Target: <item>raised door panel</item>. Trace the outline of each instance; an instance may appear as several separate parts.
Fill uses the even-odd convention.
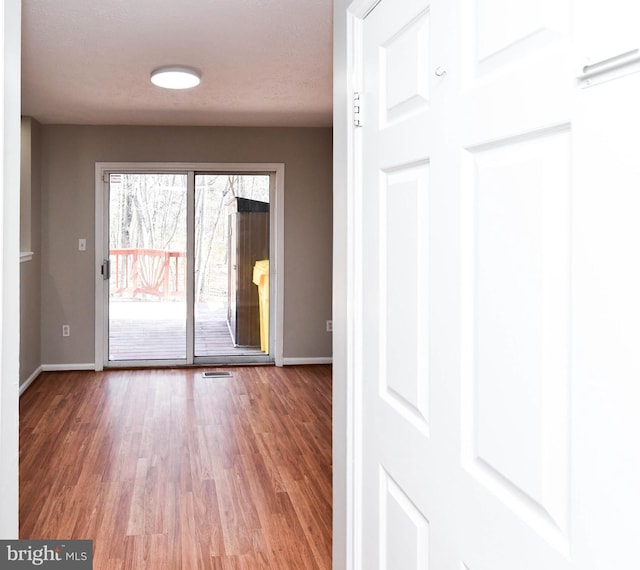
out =
[[[464,14],[459,23],[460,37],[458,60],[460,65],[459,96],[451,101],[457,107],[455,114],[459,117],[464,146],[478,145],[570,122],[573,101],[572,92],[575,86],[576,62],[571,47],[573,30],[571,25],[572,5],[571,0],[544,0],[535,3],[505,0],[464,0],[461,8]]]
[[[402,568],[409,570],[429,570],[429,523],[420,510],[409,498],[400,487],[383,469],[380,474],[380,502],[381,506],[380,519],[381,530],[380,555],[381,567],[390,570]]]
[[[380,353],[382,378],[381,393],[383,400],[424,433],[428,433],[429,427],[429,198],[428,190],[429,176],[429,166],[427,162],[382,173],[381,180],[380,208],[381,212],[379,233],[380,245],[380,306],[385,308],[380,313],[381,342]]]
[[[566,129],[554,129],[467,150],[465,180],[462,191],[463,218],[462,267],[463,298],[462,327],[463,460],[466,468],[485,488],[510,506],[514,513],[564,552],[568,549],[569,511],[570,378],[571,250],[571,221],[570,132]]]
[[[460,465],[464,473],[461,488],[460,520],[464,527],[460,561],[473,570],[512,568],[557,570],[572,568],[572,382],[571,342],[574,168],[572,109],[573,96],[571,4],[570,0],[530,2],[498,0],[464,0],[463,5],[469,17],[460,19],[459,60],[462,64],[457,92],[445,114],[448,121],[456,124],[453,177],[459,181],[460,346],[459,351]],[[466,502],[475,501],[478,507],[467,511]]]
[[[464,20],[468,50],[465,55],[476,79],[491,73],[507,71],[511,67],[517,67],[524,57],[532,58],[539,56],[555,42],[564,40],[569,33],[571,18],[571,3],[567,0],[541,0],[535,3],[517,2],[506,0],[464,0],[465,8],[472,16]]]

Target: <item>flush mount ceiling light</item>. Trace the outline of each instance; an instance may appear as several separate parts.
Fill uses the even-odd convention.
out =
[[[196,87],[200,82],[200,73],[192,68],[181,66],[163,66],[152,71],[151,76],[151,82],[157,86],[170,89],[186,89]]]

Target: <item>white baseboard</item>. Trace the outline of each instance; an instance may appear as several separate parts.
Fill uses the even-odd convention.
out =
[[[325,364],[332,364],[332,357],[322,357],[300,358],[295,357],[291,358],[284,357],[283,360],[283,365],[302,365]]]
[[[19,395],[21,396],[31,384],[42,372],[53,371],[72,371],[95,370],[95,363],[77,363],[75,364],[45,364],[38,367],[19,387]],[[318,357],[304,358],[295,357],[291,358],[283,358],[282,366],[293,365],[303,365],[328,364],[332,364],[332,357]]]
[[[31,384],[38,376],[43,371],[43,367],[39,366],[19,387],[19,396],[21,396]]]
[[[42,365],[42,371],[76,371],[91,370],[95,370],[95,363],[81,363],[79,364],[46,364]]]

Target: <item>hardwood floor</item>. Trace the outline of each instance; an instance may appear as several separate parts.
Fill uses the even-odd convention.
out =
[[[20,538],[94,540],[94,570],[289,569],[329,569],[331,565],[331,382],[329,366],[277,367],[224,368],[234,374],[229,378],[201,378],[201,369],[42,373],[20,400]]]

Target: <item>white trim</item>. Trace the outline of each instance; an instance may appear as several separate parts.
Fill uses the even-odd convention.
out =
[[[337,92],[334,107],[338,111],[334,118],[334,132],[339,139],[333,146],[343,149],[343,156],[334,156],[334,172],[340,169],[335,184],[342,196],[342,207],[346,210],[343,234],[344,243],[337,243],[333,246],[345,250],[344,275],[339,293],[343,295],[344,314],[343,333],[346,346],[344,361],[339,363],[345,385],[342,395],[344,399],[344,433],[335,434],[335,438],[344,437],[346,450],[342,470],[345,474],[346,546],[344,569],[362,569],[363,550],[362,533],[363,498],[362,493],[363,448],[362,377],[363,298],[361,220],[362,204],[361,165],[361,145],[362,129],[353,128],[353,106],[350,99],[355,91],[362,92],[363,75],[362,30],[364,20],[381,0],[353,0],[346,10],[346,27],[340,39],[344,59],[340,64],[347,69],[343,79],[345,92]]]
[[[95,371],[102,371],[105,358],[107,337],[105,330],[107,326],[108,316],[104,314],[106,304],[106,296],[108,292],[108,288],[104,286],[104,280],[101,273],[101,266],[103,259],[104,243],[109,240],[105,234],[106,230],[103,222],[105,213],[108,208],[107,192],[105,190],[106,184],[103,180],[105,169],[100,168],[97,162],[95,169],[95,194],[94,203],[95,245],[94,262],[96,283],[95,288],[94,326],[95,344]]]
[[[270,306],[270,314],[269,349],[274,358],[276,366],[283,366],[284,313],[284,226],[285,204],[284,198],[285,178],[285,168],[283,163],[274,165],[275,191],[274,202],[270,210],[270,221],[271,227],[275,228],[275,232],[271,231],[271,250],[275,255],[275,264],[270,262],[270,284],[273,283],[275,287],[272,296],[274,306]]]
[[[28,251],[30,252],[20,252],[20,263],[31,261],[33,258],[34,252]]]
[[[304,365],[327,364],[332,364],[332,357],[311,357],[307,358],[303,357],[284,357],[282,363],[282,365],[286,366],[291,365]]]
[[[20,383],[19,392],[19,396],[22,396],[26,390],[33,382],[43,371],[43,367],[39,366],[21,385]]]
[[[73,363],[71,364],[45,364],[40,366],[20,385],[19,392],[20,397],[33,382],[42,372],[57,371],[82,371],[95,370],[95,363]],[[300,358],[283,358],[283,365],[301,365],[332,364],[332,357],[322,357]],[[177,366],[181,363],[177,361],[166,361],[167,366]],[[140,362],[134,362],[123,363],[123,367],[129,367],[136,364],[140,365]],[[269,364],[270,361],[265,360],[255,362],[258,364]],[[229,364],[241,364],[244,362],[240,359]],[[204,363],[194,365],[196,367],[208,366]],[[119,368],[118,363],[114,363],[113,368]],[[157,360],[152,363],[157,365]]]
[[[352,407],[353,375],[350,369],[353,353],[351,345],[353,319],[351,315],[353,300],[350,284],[352,280],[351,245],[352,224],[350,176],[352,146],[350,142],[353,130],[349,119],[353,105],[351,68],[351,33],[353,17],[349,12],[350,0],[334,0],[334,24],[333,179],[333,352],[333,399],[332,410],[333,452],[333,542],[332,567],[336,570],[357,570],[354,563],[355,541],[354,505],[353,501],[355,482],[353,466],[353,448]]]
[[[191,169],[187,174],[187,203],[186,234],[187,246],[186,269],[186,293],[185,298],[186,302],[187,320],[187,325],[191,322],[192,326],[186,327],[186,365],[192,365],[194,361],[195,351],[195,310],[194,306],[195,298],[195,172]]]
[[[275,262],[270,263],[270,285],[272,293],[270,307],[270,353],[277,366],[283,366],[284,310],[284,191],[285,167],[284,163],[212,163],[170,162],[162,163],[142,162],[95,162],[95,261],[96,272],[95,317],[95,371],[103,370],[107,352],[107,317],[104,313],[106,304],[105,296],[108,292],[100,271],[100,267],[108,239],[103,221],[108,205],[108,197],[105,189],[104,174],[110,171],[139,173],[171,171],[190,172],[244,172],[269,173],[275,176],[275,181],[270,210],[270,226],[276,230],[271,232],[270,256]],[[179,364],[189,364],[185,359]]]
[[[348,323],[347,328],[348,354],[347,386],[348,400],[347,413],[347,427],[350,438],[348,442],[348,458],[351,478],[348,484],[349,499],[348,504],[351,509],[351,518],[352,562],[354,568],[362,568],[363,550],[362,530],[363,496],[362,482],[363,478],[363,381],[362,363],[363,317],[365,309],[362,302],[364,289],[363,272],[362,212],[364,203],[362,181],[362,129],[353,129],[353,107],[348,107],[347,121],[350,126],[348,139],[347,219],[348,228],[347,235],[347,305]],[[378,4],[380,0],[370,0],[365,4],[360,1],[359,12],[352,12],[347,31],[348,50],[347,81],[351,91],[364,91],[362,37],[363,20]]]
[[[101,370],[129,368],[152,368],[181,367],[185,367],[189,366],[184,359],[168,359],[164,360],[131,360],[111,361],[107,364],[102,366]]]
[[[159,369],[168,367],[185,368],[197,368],[215,366],[221,366],[234,365],[238,366],[269,365],[275,364],[273,360],[269,355],[257,354],[259,355],[245,355],[210,357],[194,357],[194,362],[187,364],[185,359],[147,360],[111,361],[102,369],[155,368]]]
[[[20,115],[21,33],[21,0],[5,0],[0,7],[0,220],[0,353],[0,487],[0,536],[4,539],[18,538],[18,491],[19,487],[18,466],[18,437],[19,415],[18,407],[19,381],[19,361],[20,295],[19,284],[20,268],[19,261],[20,239],[20,165],[21,139]]]
[[[41,368],[43,372],[56,371],[81,371],[96,370],[96,365],[93,363],[70,363],[68,364],[43,364]]]

